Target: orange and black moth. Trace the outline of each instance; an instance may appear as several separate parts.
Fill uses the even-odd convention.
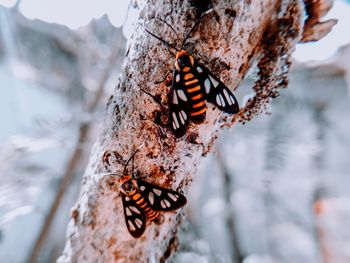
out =
[[[185,134],[189,121],[190,120],[196,123],[201,123],[205,120],[207,108],[206,102],[210,102],[216,105],[221,110],[230,113],[238,113],[239,109],[238,103],[235,97],[229,89],[217,78],[210,73],[204,66],[198,63],[187,51],[181,50],[177,53],[173,75],[173,81],[169,96],[169,103],[171,127],[175,136],[180,137]]]
[[[146,30],[150,34],[170,47],[177,51],[174,66],[172,84],[168,99],[169,105],[170,116],[169,116],[171,128],[176,137],[181,137],[185,134],[190,120],[191,121],[198,124],[204,122],[206,116],[207,106],[207,102],[212,103],[221,110],[228,113],[235,114],[239,112],[239,106],[237,100],[231,91],[215,76],[205,67],[201,64],[187,51],[183,49],[184,44],[190,34],[199,23],[204,16],[202,16],[197,22],[184,39],[180,49],[162,39],[161,38]],[[169,24],[162,20],[165,23],[176,33],[174,29]]]
[[[155,221],[159,216],[161,211],[170,211],[175,210],[185,205],[187,201],[185,196],[173,190],[151,184],[139,179],[134,179],[127,175],[122,177],[118,180],[121,184],[121,194],[123,205],[125,221],[129,232],[133,237],[138,238],[143,234],[146,228],[146,221]]]
[[[137,151],[135,151],[126,163],[122,176],[120,177],[118,181],[120,185],[120,194],[122,199],[125,222],[128,230],[131,235],[136,238],[140,237],[145,232],[147,221],[155,221],[159,216],[161,211],[170,211],[175,210],[185,205],[187,201],[185,196],[173,190],[161,187],[147,182],[143,180],[134,178],[134,170],[132,166],[131,176],[128,174],[127,169],[128,164],[133,158]],[[103,160],[104,164],[109,165],[109,159],[108,154],[104,153]]]

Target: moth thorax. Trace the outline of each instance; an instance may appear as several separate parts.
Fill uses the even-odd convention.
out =
[[[193,67],[194,65],[194,61],[193,57],[186,51],[182,50],[177,53],[176,58],[175,66],[178,71],[180,71],[180,69],[187,67]]]
[[[121,184],[121,190],[124,194],[128,195],[132,195],[136,193],[137,189],[137,185],[135,184],[134,180],[131,179],[130,176],[123,176],[123,177],[119,179],[119,181]]]
[[[129,181],[133,181],[132,180],[131,176],[127,175],[124,175],[120,177],[118,181],[119,181],[119,183],[123,184]]]

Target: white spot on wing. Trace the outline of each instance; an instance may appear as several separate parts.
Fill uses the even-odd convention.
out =
[[[172,126],[175,131],[177,128],[174,122],[172,122]]]
[[[175,125],[176,128],[174,129],[178,129],[180,126],[176,115],[173,111],[172,115],[173,119],[173,127]]]
[[[209,94],[210,90],[211,84],[209,80],[210,79],[206,79],[204,82],[205,90],[206,88],[206,93]]]
[[[221,105],[221,101],[219,95],[217,95],[216,98],[216,102],[220,107]]]
[[[153,191],[156,195],[160,196],[162,192],[161,190],[157,189],[153,189]]]
[[[125,198],[126,201],[130,201],[130,199],[127,195]]]
[[[203,71],[201,67],[197,66],[197,68],[196,68],[198,72],[198,73],[202,73]]]
[[[168,196],[174,201],[176,201],[178,199],[177,196],[171,193],[168,193]]]
[[[167,207],[163,199],[161,202],[161,207],[165,209],[166,207],[167,209]]]
[[[186,102],[187,100],[187,98],[183,90],[177,90],[177,93],[180,99]]]
[[[187,118],[187,114],[183,111],[181,109],[180,113],[182,116],[185,121]]]
[[[221,94],[219,94],[219,95],[221,102],[222,106],[225,107],[225,101]]]
[[[149,194],[148,199],[152,206],[154,203],[154,194],[151,192],[149,192]]]
[[[218,86],[219,82],[211,76],[209,74],[209,77],[215,88]]]
[[[164,201],[167,207],[170,207],[171,205],[169,201],[165,199],[164,200]]]
[[[229,105],[232,105],[232,100],[231,102],[230,96],[227,91],[228,90],[224,89],[224,94],[227,101]]]
[[[142,221],[138,218],[135,219],[135,223],[139,229],[140,227],[141,229],[142,223]]]
[[[185,120],[182,115],[181,113],[181,111],[179,115],[181,123],[184,125],[185,124]]]
[[[174,89],[173,93],[173,97],[172,102],[174,104],[178,104],[178,100],[177,95]]]
[[[227,106],[226,105],[225,101],[221,94],[219,94],[221,102],[221,106],[223,107]]]
[[[132,214],[129,208],[127,206],[125,210],[127,216],[131,216]]]
[[[231,94],[230,97],[232,104],[235,104],[235,100],[233,96]]]
[[[131,220],[128,220],[128,224],[130,231],[135,231],[136,229]]]
[[[175,78],[175,81],[178,82],[180,81],[180,74],[177,74]]]
[[[140,212],[137,208],[133,206],[129,206],[130,210],[134,212],[135,213],[140,214]]]
[[[140,188],[141,191],[144,191],[146,188],[143,184]]]

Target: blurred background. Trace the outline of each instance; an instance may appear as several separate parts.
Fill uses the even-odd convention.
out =
[[[290,85],[271,105],[271,115],[260,115],[244,125],[239,124],[229,131],[225,130],[217,145],[214,153],[205,158],[189,192],[187,211],[188,220],[181,234],[181,251],[175,256],[174,262],[242,262],[246,263],[269,262],[350,262],[350,25],[350,1],[336,0],[333,8],[326,18],[338,18],[338,23],[331,33],[319,42],[299,45],[295,53]],[[0,0],[0,230],[0,263],[35,262],[53,262],[61,254],[65,241],[66,225],[70,217],[70,209],[79,195],[80,182],[92,143],[96,140],[107,100],[116,85],[135,14],[127,1],[102,0],[98,1],[40,0]],[[255,76],[250,76],[240,85],[237,95],[241,102],[251,91]]]

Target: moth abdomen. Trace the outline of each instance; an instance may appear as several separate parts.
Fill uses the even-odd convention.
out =
[[[152,221],[159,216],[159,212],[152,209],[148,204],[144,197],[138,192],[136,192],[133,196],[132,194],[132,198],[140,209],[143,211],[146,216],[148,220]]]
[[[186,92],[188,94],[187,97],[189,101],[190,108],[190,112],[189,112],[191,120],[196,123],[200,123],[204,121],[205,119],[207,107],[205,97],[204,90],[201,84],[200,79],[195,75],[197,74],[194,68],[189,66],[190,70],[186,73],[187,72],[182,72],[183,76],[183,81]]]

